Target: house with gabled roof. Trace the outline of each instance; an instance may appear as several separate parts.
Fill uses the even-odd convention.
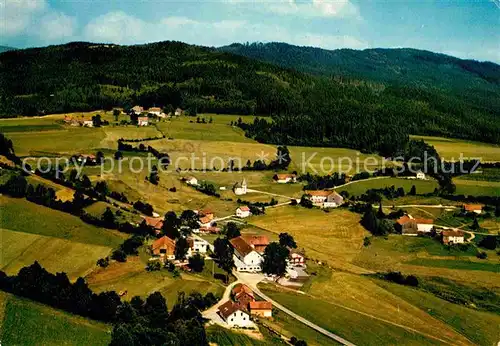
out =
[[[262,270],[261,263],[263,259],[261,255],[249,244],[240,236],[229,240],[234,249],[234,255],[233,257],[236,269],[240,272],[259,272]]]
[[[245,218],[250,216],[251,214],[250,208],[248,206],[244,205],[245,206],[241,206],[236,209],[236,216],[240,218]]]
[[[297,181],[296,176],[295,174],[281,173],[283,174],[281,174],[278,173],[273,176],[273,180],[278,183],[294,183]]]
[[[343,204],[344,198],[339,194],[335,191],[325,190],[310,190],[305,192],[307,197],[310,199],[314,206],[317,206],[323,208],[335,208]]]
[[[454,244],[461,244],[465,242],[465,236],[464,238],[465,233],[462,231],[457,229],[455,230],[443,230],[441,236],[442,234],[442,240],[443,244],[449,245]]]
[[[148,126],[149,122],[149,118],[146,116],[142,117],[138,117],[138,126]]]
[[[481,214],[482,212],[482,205],[478,204],[464,204],[463,206],[463,210],[466,212],[478,214]]]
[[[269,244],[269,240],[267,236],[264,235],[246,234],[239,236],[248,244],[259,253],[263,254],[265,249]]]
[[[151,251],[153,256],[157,256],[163,259],[171,260],[175,259],[175,241],[167,236],[164,236],[156,240],[155,240],[151,246]]]
[[[219,308],[218,313],[230,327],[249,327],[254,326],[250,319],[250,317],[246,311],[246,309],[240,304],[234,302],[230,300],[223,304]]]
[[[249,301],[249,306],[250,314],[255,316],[264,317],[272,317],[272,303],[267,301],[251,301],[250,303]]]
[[[144,108],[140,106],[137,105],[132,108],[131,107],[131,112],[132,112],[137,115],[141,114],[144,110]]]
[[[148,109],[148,113],[158,116],[162,113],[162,109],[158,107],[152,107]]]

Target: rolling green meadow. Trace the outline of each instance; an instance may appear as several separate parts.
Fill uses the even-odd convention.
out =
[[[108,345],[111,339],[111,326],[80,317],[37,303],[2,292],[0,292],[0,337],[3,344],[10,345],[79,345],[83,346],[90,345]]]

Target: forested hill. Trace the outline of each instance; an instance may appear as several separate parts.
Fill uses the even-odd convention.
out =
[[[221,50],[272,63],[280,66],[318,75],[340,76],[373,81],[391,85],[406,86],[432,92],[444,92],[449,96],[454,96],[468,101],[471,106],[482,107],[500,115],[500,65],[489,62],[480,62],[472,60],[464,60],[450,56],[417,49],[372,49],[360,50],[346,49],[328,50],[311,47],[303,47],[274,42],[270,43],[234,44],[219,48]]]
[[[215,49],[190,45],[178,42],[162,42],[144,45],[125,46],[76,42],[63,45],[4,52],[0,54],[0,116],[33,115],[112,108],[117,106],[128,107],[139,104],[145,107],[158,106],[181,107],[193,115],[200,112],[209,112],[273,116],[272,124],[257,123],[248,134],[262,142],[294,145],[335,146],[348,147],[390,155],[400,152],[408,140],[408,134],[439,135],[500,143],[500,107],[494,107],[500,95],[494,92],[495,79],[489,75],[492,90],[482,92],[483,102],[457,97],[455,93],[438,87],[423,88],[399,84],[393,85],[338,76],[334,78],[309,74]]]

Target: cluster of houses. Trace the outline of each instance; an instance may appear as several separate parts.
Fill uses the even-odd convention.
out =
[[[239,272],[249,272],[253,273],[262,271],[262,264],[264,251],[269,244],[269,240],[266,236],[245,234],[231,239],[230,242],[234,249],[234,257],[233,257],[236,269]],[[306,264],[304,252],[296,249],[290,249],[290,253],[286,269],[289,280],[293,282],[304,282],[309,276],[305,271]]]
[[[418,218],[413,218],[410,214],[400,217],[396,222],[396,230],[400,231],[404,235],[414,236],[430,234],[434,227],[434,222],[432,219]],[[446,229],[441,232],[441,237],[443,244],[448,245],[457,244],[461,244],[465,243],[465,234],[463,231],[456,229]]]
[[[310,191],[306,191],[305,193],[308,199],[311,201],[313,205],[322,208],[336,208],[344,203],[344,198],[339,194],[335,191],[327,190],[312,190]]]
[[[253,323],[250,317],[271,318],[272,316],[272,303],[267,301],[260,301],[256,300],[253,291],[247,286],[243,284],[236,284],[231,292],[231,299],[226,302],[219,307],[218,313],[227,324],[231,327],[235,327],[244,328],[253,327]]]
[[[93,127],[94,125],[93,121],[88,119],[87,120],[83,118],[81,119],[75,118],[71,116],[66,115],[63,120],[65,124],[76,127],[82,126],[85,127]]]
[[[152,107],[148,109],[146,109],[141,106],[137,105],[133,107],[132,107],[130,111],[130,112],[136,114],[134,115],[149,114],[162,118],[175,116],[181,116],[184,112],[181,108],[177,108],[173,113],[171,112],[167,114],[165,114],[161,108],[157,107]]]
[[[176,241],[172,239],[167,236],[164,236],[156,240],[155,240],[151,246],[151,253],[155,259],[157,258],[163,261],[171,260],[175,260],[175,251]],[[199,238],[192,237],[188,237],[187,240],[189,246],[188,251],[186,257],[188,258],[196,254],[206,254],[209,249],[209,244],[206,240]]]

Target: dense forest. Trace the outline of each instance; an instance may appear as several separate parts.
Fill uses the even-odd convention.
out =
[[[471,65],[469,73],[475,76],[458,80],[470,86],[472,98],[458,97],[453,85],[454,75],[434,73],[435,83],[397,83],[391,83],[385,79],[374,81],[367,76],[364,81],[333,74],[316,75],[286,68],[215,49],[190,45],[178,42],[168,42],[131,46],[79,43],[12,51],[0,54],[0,116],[35,115],[99,109],[110,109],[117,106],[128,107],[139,104],[145,107],[158,106],[180,107],[189,110],[188,114],[207,112],[272,116],[272,121],[259,120],[246,126],[247,135],[263,142],[293,145],[336,146],[355,148],[369,152],[377,152],[389,156],[402,152],[408,141],[408,134],[440,135],[500,143],[500,109],[497,65]],[[403,64],[402,60],[394,58],[390,65]],[[369,62],[359,66],[360,71],[368,69]],[[371,68],[378,72],[378,65],[374,63]],[[484,97],[483,103],[477,95]]]

